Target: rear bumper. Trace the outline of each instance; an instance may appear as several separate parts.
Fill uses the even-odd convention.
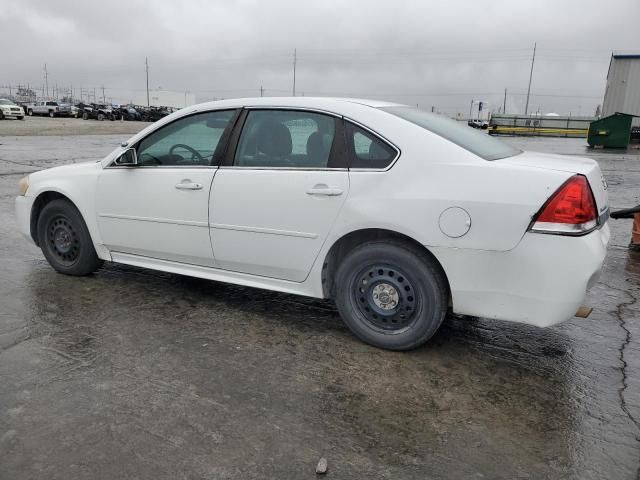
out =
[[[597,282],[603,264],[610,235],[609,227],[607,223],[601,228],[582,237],[572,237],[527,233],[517,247],[505,252],[442,248],[429,248],[445,269],[451,288],[454,313],[525,323],[545,327],[570,319],[583,303],[587,290]]]
[[[33,243],[33,240],[31,236],[30,220],[32,207],[33,206],[34,198],[25,196],[18,196],[15,200],[15,212],[19,230],[26,237]]]

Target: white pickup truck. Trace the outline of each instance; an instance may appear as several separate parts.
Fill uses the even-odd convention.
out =
[[[30,116],[35,115],[46,115],[52,118],[58,116],[72,116],[72,110],[71,106],[53,101],[41,101],[35,103],[29,104],[25,107],[28,115]]]

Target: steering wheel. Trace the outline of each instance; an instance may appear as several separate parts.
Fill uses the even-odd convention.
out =
[[[198,151],[191,147],[187,145],[183,144],[176,144],[171,147],[169,151],[169,155],[173,155],[174,150],[179,149],[177,148],[182,148],[191,152],[192,154],[191,161],[193,161],[197,158],[200,162],[206,162],[204,158],[202,157]]]

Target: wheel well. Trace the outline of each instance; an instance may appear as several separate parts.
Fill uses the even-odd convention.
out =
[[[30,233],[35,244],[39,246],[38,242],[37,227],[39,216],[43,208],[50,202],[57,199],[64,199],[73,204],[69,198],[55,191],[49,191],[39,194],[33,204],[30,219]]]
[[[411,237],[390,230],[380,229],[365,229],[352,232],[342,237],[332,245],[324,261],[322,271],[322,279],[323,293],[325,298],[333,298],[335,293],[334,288],[335,273],[342,260],[346,257],[348,253],[358,246],[365,242],[375,240],[393,240],[402,242],[421,252],[426,254],[433,259],[434,263],[438,266],[446,282],[450,292],[450,287],[448,279],[445,272],[440,263],[430,251],[423,245]]]

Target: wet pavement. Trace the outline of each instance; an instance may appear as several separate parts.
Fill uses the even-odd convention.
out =
[[[313,478],[319,457],[328,458],[328,478],[639,479],[640,449],[640,255],[627,252],[631,221],[611,221],[612,239],[602,278],[586,299],[595,310],[588,319],[575,319],[553,328],[545,329],[480,319],[451,317],[428,345],[409,353],[386,352],[361,343],[344,327],[331,303],[111,264],[87,278],[73,278],[54,273],[38,249],[18,235],[12,210],[16,184],[22,173],[86,158],[101,158],[124,138],[105,135],[67,137],[0,137],[0,463],[0,479],[296,479]],[[640,204],[640,155],[586,150],[582,139],[511,139],[506,141],[531,150],[590,156],[598,160],[608,181],[612,209]]]

